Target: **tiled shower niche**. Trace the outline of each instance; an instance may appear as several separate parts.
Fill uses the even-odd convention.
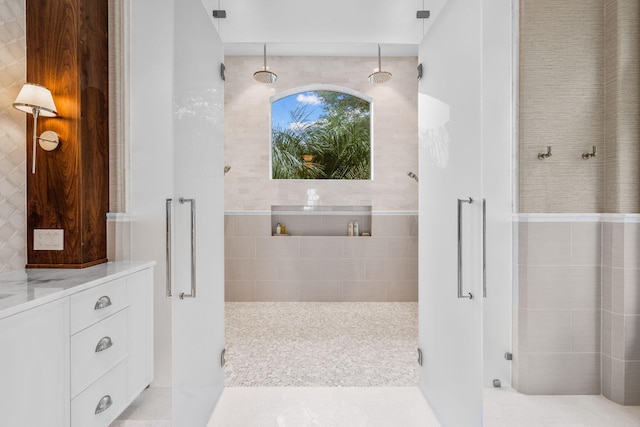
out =
[[[297,236],[348,236],[348,224],[358,222],[359,235],[372,235],[371,222],[372,206],[319,206],[315,205],[295,206],[273,205],[271,209],[271,228],[272,234],[276,233],[277,224],[286,224],[286,235]]]

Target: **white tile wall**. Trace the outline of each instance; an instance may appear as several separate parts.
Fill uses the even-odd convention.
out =
[[[602,320],[601,339],[603,356],[602,360],[603,394],[617,403],[629,405],[640,405],[640,394],[637,389],[640,379],[640,372],[637,368],[640,364],[640,346],[638,338],[640,334],[640,297],[638,292],[640,273],[639,249],[640,241],[640,224],[636,221],[627,221],[637,216],[631,215],[625,220],[612,215],[603,225]]]
[[[517,223],[518,233],[518,291],[517,306],[518,341],[514,343],[514,358],[517,362],[514,366],[514,383],[517,390],[529,394],[599,394],[601,389],[600,346],[601,302],[601,242],[602,228],[598,217],[588,222],[571,221],[547,222],[526,221]]]
[[[537,221],[526,214],[527,220],[518,223],[518,293],[516,314],[517,338],[514,342],[514,385],[520,391],[530,394],[597,394],[601,392],[608,398],[620,404],[633,405],[640,404],[640,394],[637,387],[640,382],[640,345],[638,339],[640,335],[640,225],[637,215],[599,215],[587,220],[569,215],[562,221],[544,223],[544,214]]]
[[[373,215],[373,237],[311,236],[271,236],[269,214],[257,215],[228,214],[225,218],[225,255],[226,261],[225,300],[230,301],[366,301],[374,302],[395,301],[418,301],[418,286],[417,215]]]
[[[600,353],[529,353],[527,362],[528,368],[523,372],[529,378],[520,380],[526,384],[520,391],[526,394],[566,394],[570,395],[591,394],[600,394],[601,387],[600,376]]]
[[[12,108],[12,104],[26,79],[25,0],[0,0],[0,155],[0,272],[11,271],[24,268],[26,261],[26,150],[26,125],[27,115]]]
[[[417,173],[418,168],[417,151],[417,58],[384,58],[385,65],[393,74],[392,80],[384,85],[371,85],[366,78],[377,64],[373,57],[269,57],[269,67],[278,73],[279,80],[271,86],[253,81],[252,74],[262,66],[262,57],[230,57],[225,58],[226,73],[225,92],[225,164],[232,167],[225,177],[225,211],[269,211],[272,205],[305,205],[307,200],[307,189],[315,188],[320,196],[319,204],[332,205],[370,205],[377,211],[417,211],[418,184],[406,174],[410,171]],[[270,148],[270,97],[286,90],[313,84],[329,84],[356,90],[373,98],[374,179],[370,181],[270,180],[269,170]]]

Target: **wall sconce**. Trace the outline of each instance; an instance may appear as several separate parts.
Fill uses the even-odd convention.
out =
[[[57,116],[56,108],[50,90],[43,86],[32,83],[25,83],[12,106],[21,111],[32,114],[34,118],[33,133],[32,174],[35,174],[36,156],[36,141],[40,140],[40,146],[47,151],[53,151],[59,144],[59,138],[56,132],[50,131],[44,131],[40,137],[37,136],[37,121],[39,116],[48,117],[53,117]]]

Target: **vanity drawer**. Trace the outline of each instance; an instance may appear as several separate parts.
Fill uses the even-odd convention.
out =
[[[107,427],[126,407],[128,403],[126,393],[126,361],[123,361],[76,397],[71,402],[71,427]]]
[[[70,323],[71,335],[121,310],[128,305],[126,283],[126,278],[121,278],[70,296]]]
[[[112,316],[101,321],[92,326],[81,331],[71,337],[70,351],[71,371],[71,397],[75,396],[88,386],[115,366],[128,355],[128,342],[127,319],[129,309],[125,308]]]

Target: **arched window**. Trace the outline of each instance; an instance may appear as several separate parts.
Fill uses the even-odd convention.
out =
[[[314,85],[287,91],[271,98],[272,133],[271,138],[271,178],[276,179],[337,179],[368,180],[372,178],[372,118],[371,98],[356,91],[335,86],[323,85]]]

